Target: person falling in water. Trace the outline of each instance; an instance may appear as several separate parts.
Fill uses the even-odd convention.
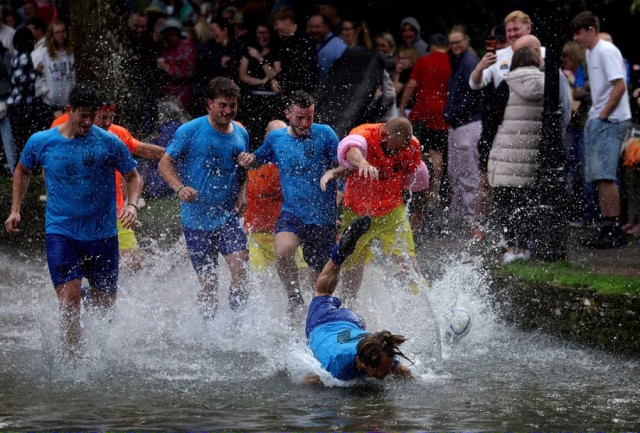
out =
[[[359,238],[367,232],[371,225],[371,217],[364,216],[354,220],[352,224],[346,228],[339,242],[334,246],[331,255],[317,279],[315,294],[309,306],[305,330],[309,346],[314,356],[333,377],[340,380],[349,380],[370,377],[383,379],[390,374],[407,378],[412,378],[410,370],[398,362],[398,356],[412,362],[399,350],[399,346],[406,340],[405,336],[392,334],[387,330],[371,333],[367,331],[364,320],[351,309],[341,308],[341,300],[333,295],[338,284],[341,265],[354,250]],[[306,384],[321,384],[319,375],[309,375],[302,382]]]

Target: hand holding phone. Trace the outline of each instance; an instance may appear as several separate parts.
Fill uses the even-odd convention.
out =
[[[485,42],[485,49],[487,53],[491,53],[495,54],[496,52],[497,41],[494,39],[486,39]]]

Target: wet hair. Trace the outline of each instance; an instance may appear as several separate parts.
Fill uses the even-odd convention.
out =
[[[577,15],[571,20],[570,25],[571,30],[574,34],[578,32],[582,29],[588,30],[593,27],[598,34],[600,30],[599,18],[591,11],[583,11]]]
[[[386,354],[390,359],[397,355],[412,363],[410,359],[399,350],[399,346],[407,340],[404,336],[392,334],[388,331],[381,331],[374,334],[368,334],[357,344],[357,357],[362,363],[370,367],[375,368],[379,367],[381,362],[382,354]]]
[[[395,117],[386,122],[384,127],[389,137],[396,136],[401,137],[405,145],[409,145],[413,134],[413,130],[412,125],[409,120],[403,117]]]
[[[22,27],[14,32],[12,43],[14,47],[17,52],[29,52],[33,51],[34,46],[35,42],[35,38],[31,30],[27,27]]]
[[[116,103],[115,99],[111,94],[111,93],[101,89],[96,90],[96,92],[101,108],[103,106],[109,106],[114,105],[115,107]]]
[[[517,50],[514,54],[511,62],[510,71],[522,67],[526,67],[533,66],[538,67],[540,66],[538,57],[533,49],[526,47],[524,47]]]
[[[293,106],[297,106],[301,108],[307,108],[315,104],[315,102],[312,96],[306,92],[302,91],[294,91],[289,95],[288,99],[287,108],[292,108]]]
[[[88,108],[95,112],[101,104],[100,98],[94,84],[87,82],[77,84],[74,88],[72,88],[69,94],[69,104],[72,109],[84,108]]]
[[[240,89],[236,83],[232,80],[226,77],[219,76],[213,78],[208,84],[205,92],[208,99],[214,100],[216,98],[221,96],[225,98],[231,99],[235,99],[240,102],[241,96]]]

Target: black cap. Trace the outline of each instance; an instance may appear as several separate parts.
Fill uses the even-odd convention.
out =
[[[503,23],[499,23],[494,29],[493,32],[493,36],[496,41],[502,42],[506,42],[507,39],[506,36],[505,24],[502,22]]]
[[[440,33],[433,33],[429,38],[429,44],[432,45],[440,47],[447,47],[448,45],[448,40],[446,36],[444,34]]]

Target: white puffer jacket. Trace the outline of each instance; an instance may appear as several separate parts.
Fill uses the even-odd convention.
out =
[[[504,78],[509,86],[510,92],[503,122],[499,128],[489,155],[488,168],[488,181],[492,187],[528,187],[532,186],[536,176],[538,152],[541,132],[544,90],[544,72],[540,71],[536,66],[518,68],[506,74]]]

